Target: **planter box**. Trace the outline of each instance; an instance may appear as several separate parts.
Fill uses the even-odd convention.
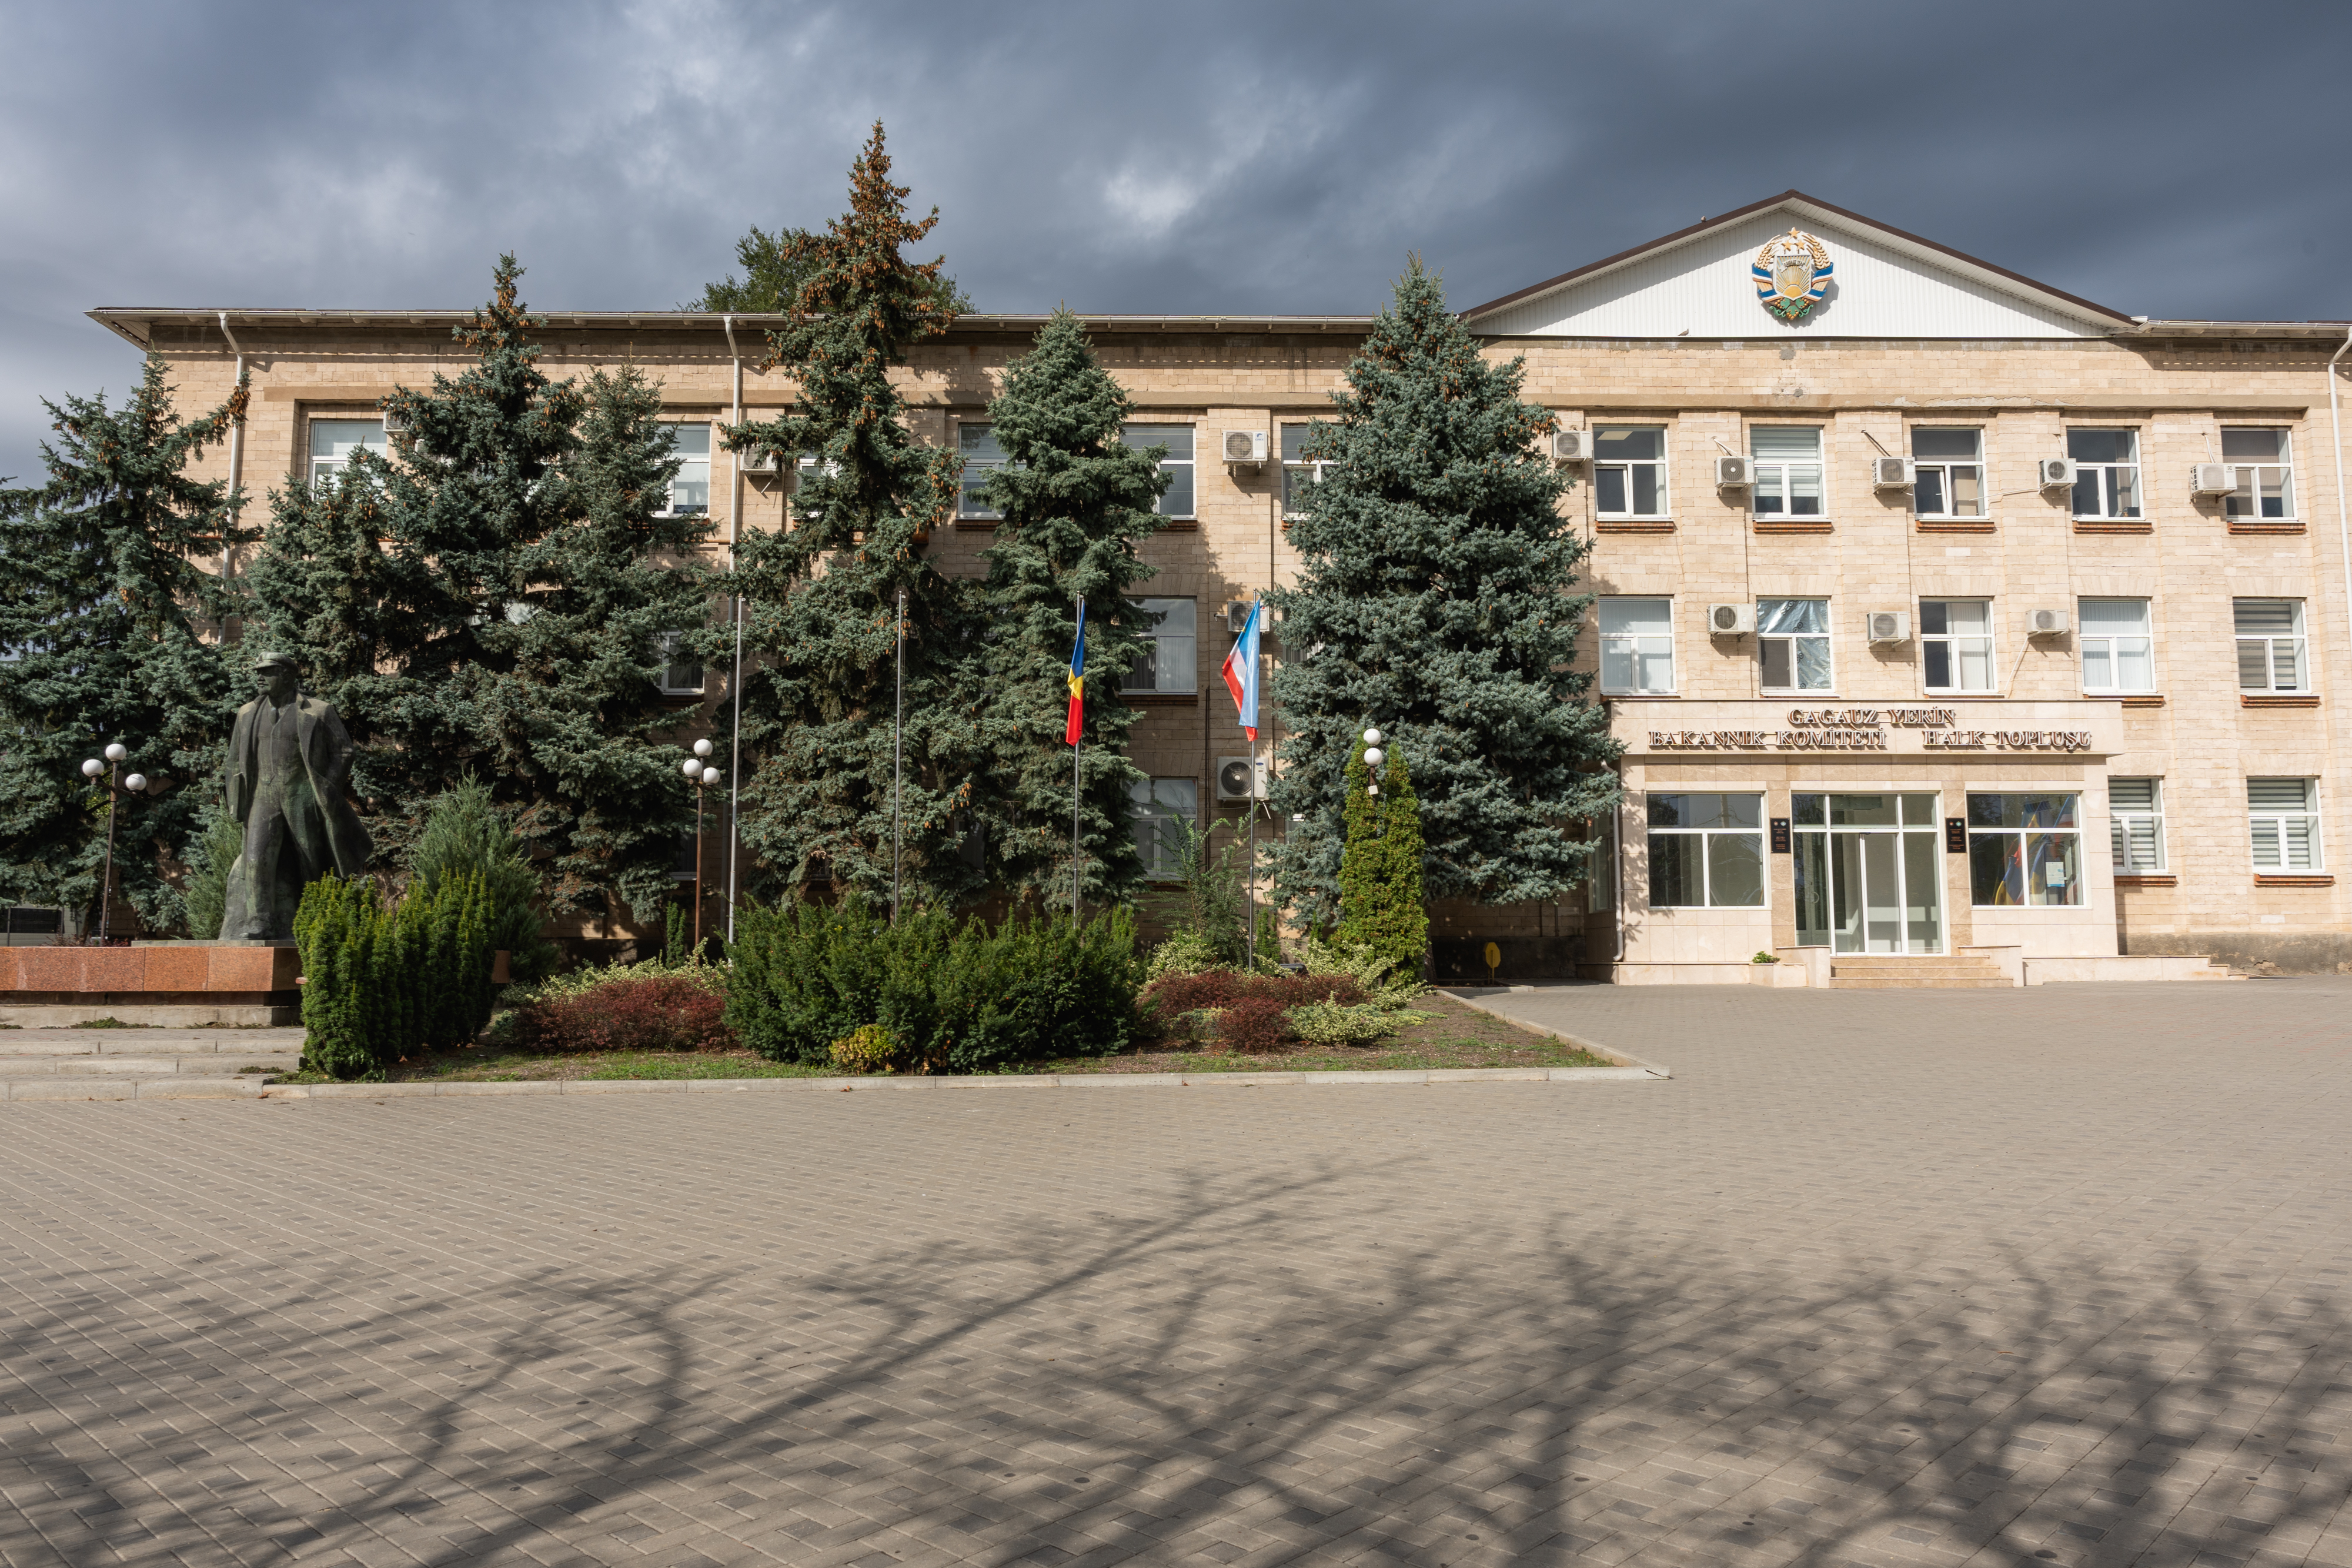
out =
[[[1801,963],[1782,962],[1770,964],[1750,964],[1748,983],[1774,988],[1804,988],[1807,984],[1806,968]]]

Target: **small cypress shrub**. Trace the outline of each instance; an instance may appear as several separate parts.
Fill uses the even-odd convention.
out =
[[[181,898],[191,937],[201,941],[216,939],[224,915],[227,878],[236,858],[242,852],[244,834],[238,823],[216,805],[203,817],[203,832],[188,851],[189,870]]]
[[[1370,796],[1365,787],[1372,781],[1364,756],[1366,745],[1359,736],[1346,770],[1345,841],[1339,876],[1340,919],[1336,935],[1339,943],[1361,945],[1411,976],[1420,974],[1427,944],[1427,920],[1423,890],[1424,845],[1418,803],[1401,747],[1391,737],[1386,748],[1379,797]]]
[[[411,883],[431,895],[448,878],[479,877],[488,895],[485,915],[488,947],[509,952],[510,973],[517,982],[530,984],[552,973],[562,955],[546,936],[540,876],[522,843],[495,807],[489,788],[469,776],[433,800],[408,861]]]

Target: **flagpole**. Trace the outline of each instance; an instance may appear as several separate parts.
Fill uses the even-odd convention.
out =
[[[896,672],[896,711],[894,718],[893,856],[893,892],[890,920],[894,926],[900,911],[902,852],[903,788],[904,638],[908,594],[903,587],[897,591]]]
[[[1076,726],[1072,729],[1073,760],[1072,870],[1072,912],[1074,926],[1079,919],[1079,893],[1081,883],[1080,840],[1080,763],[1083,742],[1083,698],[1077,697]],[[1082,594],[1076,597],[1077,652],[1074,653],[1074,660],[1082,660],[1085,600]]]
[[[1245,809],[1248,818],[1247,855],[1247,910],[1245,937],[1245,963],[1250,969],[1255,970],[1255,940],[1257,923],[1257,907],[1255,898],[1255,831],[1256,819],[1257,744],[1254,734],[1248,738],[1251,747],[1247,778]],[[1262,636],[1262,630],[1256,623],[1260,607],[1254,602],[1251,612],[1250,630]],[[1254,690],[1257,669],[1255,649],[1254,645],[1250,651],[1250,673]]]

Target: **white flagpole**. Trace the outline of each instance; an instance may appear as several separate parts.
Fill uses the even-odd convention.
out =
[[[1073,745],[1072,888],[1072,915],[1075,926],[1079,918],[1079,899],[1081,881],[1080,840],[1080,763],[1083,743],[1083,699],[1081,695],[1079,718],[1080,727]],[[1083,630],[1085,600],[1082,594],[1076,596],[1076,644],[1074,658],[1079,664],[1083,681]]]

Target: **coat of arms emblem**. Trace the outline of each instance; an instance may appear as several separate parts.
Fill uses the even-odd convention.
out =
[[[1825,247],[1819,240],[1792,227],[1786,235],[1775,236],[1756,254],[1751,271],[1761,305],[1777,317],[1792,324],[1804,319],[1825,296],[1834,268]]]

